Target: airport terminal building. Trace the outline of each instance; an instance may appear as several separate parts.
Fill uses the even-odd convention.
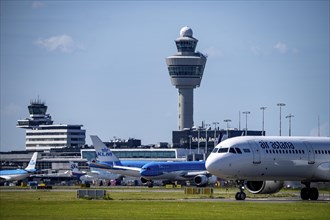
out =
[[[26,150],[30,151],[49,150],[55,148],[62,148],[81,147],[85,145],[85,133],[86,131],[82,129],[82,125],[72,125],[62,124],[54,125],[50,114],[47,114],[47,107],[44,102],[39,99],[31,100],[28,108],[30,115],[30,117],[23,119],[17,120],[17,127],[26,129]]]

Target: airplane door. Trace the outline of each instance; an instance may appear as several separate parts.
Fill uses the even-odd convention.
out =
[[[250,148],[252,149],[253,155],[253,163],[256,164],[260,164],[261,162],[261,160],[260,151],[258,147],[255,143],[256,142],[249,141]]]
[[[303,142],[307,149],[308,153],[308,164],[314,164],[315,162],[315,156],[313,148],[308,142],[305,141]]]

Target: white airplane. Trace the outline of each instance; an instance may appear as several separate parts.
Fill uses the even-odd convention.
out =
[[[101,170],[95,169],[91,169],[91,171],[89,172],[81,171],[76,163],[70,161],[70,166],[71,168],[70,173],[71,171],[71,176],[73,176],[82,181],[90,181],[98,179],[111,180],[117,179],[121,179],[123,175],[115,174]]]
[[[38,152],[35,152],[32,156],[32,157],[28,165],[25,169],[7,170],[1,170],[0,173],[0,177],[1,181],[16,181],[21,180],[27,177],[28,177],[36,171],[35,167],[36,165],[37,158]]]
[[[330,137],[300,137],[242,136],[228,139],[218,144],[214,149],[206,161],[206,167],[209,172],[223,179],[232,180],[236,180],[239,185],[240,191],[236,193],[236,200],[244,200],[247,195],[243,192],[244,186],[252,193],[269,194],[278,192],[283,186],[283,181],[299,181],[306,186],[300,192],[302,200],[317,200],[319,195],[317,188],[310,188],[311,182],[330,182]]]

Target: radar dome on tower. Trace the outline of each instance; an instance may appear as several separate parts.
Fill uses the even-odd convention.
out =
[[[187,26],[186,26],[182,28],[181,28],[180,32],[180,36],[183,37],[191,37],[193,36],[193,32],[192,29]]]

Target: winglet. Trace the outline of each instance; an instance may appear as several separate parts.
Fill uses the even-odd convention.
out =
[[[92,135],[91,134],[91,139],[96,152],[97,160],[101,162],[113,162],[120,161],[111,151],[101,140],[98,136]]]
[[[35,168],[37,160],[38,152],[34,152],[34,153],[28,165],[25,169],[26,171],[30,172],[34,172],[36,169]]]

